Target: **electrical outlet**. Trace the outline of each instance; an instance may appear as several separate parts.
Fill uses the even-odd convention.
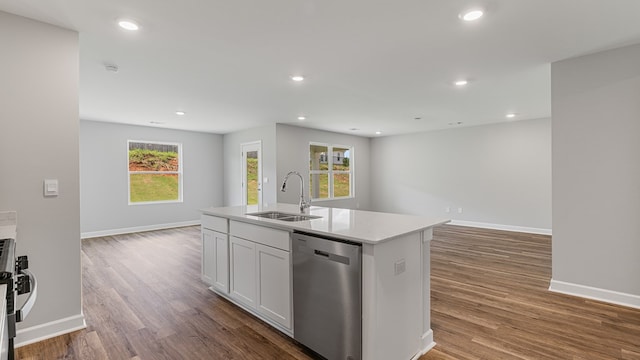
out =
[[[463,213],[463,208],[461,207],[458,208],[458,213],[461,214]]]
[[[451,208],[450,207],[446,207],[445,209],[445,213],[450,213],[451,212]]]

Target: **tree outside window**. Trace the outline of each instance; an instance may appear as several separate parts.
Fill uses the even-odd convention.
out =
[[[182,171],[181,144],[143,141],[136,141],[128,140],[128,149],[129,204],[161,203],[168,202],[182,202]]]
[[[353,197],[354,188],[353,181],[353,147],[318,143],[310,143],[310,197],[316,200]]]

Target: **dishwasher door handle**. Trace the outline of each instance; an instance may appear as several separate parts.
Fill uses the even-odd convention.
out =
[[[330,257],[330,254],[327,252],[326,252],[319,250],[314,250],[314,253],[317,255],[322,256],[328,258]]]
[[[338,262],[346,265],[350,265],[350,261],[351,262],[349,257],[339,255],[327,252],[316,249],[314,249],[314,254],[317,256],[321,257],[330,261]]]

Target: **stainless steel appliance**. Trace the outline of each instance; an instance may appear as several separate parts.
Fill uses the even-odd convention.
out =
[[[16,323],[22,321],[29,313],[34,303],[37,296],[37,284],[34,275],[28,271],[28,260],[26,256],[15,257],[15,239],[11,238],[0,239],[0,284],[6,284],[7,288],[5,296],[6,300],[7,316],[5,320],[8,327],[8,360],[14,360],[14,339],[16,335]],[[20,309],[15,309],[17,295],[31,293]]]
[[[302,233],[293,233],[293,294],[294,316],[294,339],[329,360],[360,360],[362,356],[362,280],[361,274],[362,250],[361,245],[337,240],[322,238]]]

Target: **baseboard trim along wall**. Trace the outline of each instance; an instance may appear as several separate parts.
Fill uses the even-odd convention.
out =
[[[640,296],[603,289],[555,280],[551,279],[549,288],[550,291],[599,301],[640,309]]]
[[[453,220],[448,224],[454,225],[470,227],[483,228],[488,229],[509,231],[527,233],[545,235],[552,235],[552,229],[537,228],[516,226],[477,222],[458,220]]]
[[[200,225],[201,224],[200,220],[194,220],[192,221],[188,221],[171,223],[150,225],[146,226],[142,226],[126,228],[115,229],[81,233],[81,239],[116,235],[133,233],[157,230],[167,229],[180,227]]]
[[[423,355],[436,346],[436,344],[433,340],[433,332],[430,328],[427,332],[422,335],[422,350],[415,355],[411,360],[415,360],[419,359]]]
[[[23,329],[16,330],[15,346],[16,348],[34,343],[58,336],[86,328],[86,322],[83,314],[79,314],[71,317],[61,319],[47,323],[30,327]]]

